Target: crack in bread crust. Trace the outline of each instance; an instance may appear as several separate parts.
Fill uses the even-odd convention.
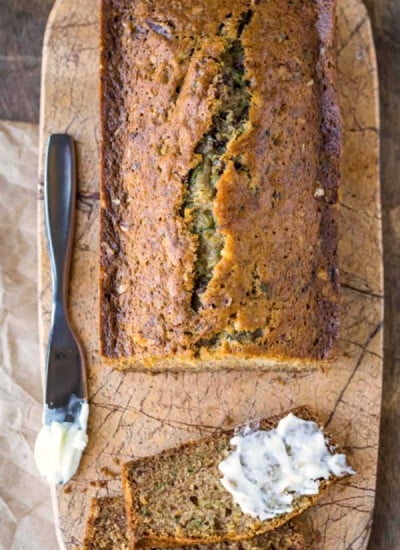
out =
[[[219,180],[225,168],[228,144],[243,132],[248,119],[251,97],[249,90],[249,82],[245,79],[244,51],[240,38],[242,32],[253,16],[253,12],[249,10],[240,15],[235,39],[227,38],[226,46],[220,57],[220,72],[216,76],[216,97],[218,109],[212,118],[212,125],[195,147],[195,153],[201,156],[201,160],[189,173],[187,177],[188,182],[182,207],[182,213],[191,233],[196,236],[196,258],[194,266],[194,276],[191,306],[196,313],[202,306],[201,297],[213,275],[213,271],[220,258],[224,244],[224,237],[217,227],[218,223],[214,213],[214,205]],[[234,166],[239,170],[249,170],[238,158]],[[219,32],[223,35],[224,21],[219,25]]]

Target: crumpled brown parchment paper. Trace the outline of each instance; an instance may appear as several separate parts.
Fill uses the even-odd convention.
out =
[[[0,550],[56,550],[57,544],[52,513],[49,487],[41,479],[34,464],[33,449],[36,434],[40,427],[42,410],[42,393],[39,358],[37,311],[37,219],[36,214],[38,130],[36,125],[4,121],[0,121],[0,345]]]

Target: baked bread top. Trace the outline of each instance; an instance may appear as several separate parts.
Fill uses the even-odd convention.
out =
[[[276,362],[301,365],[332,358],[338,333],[337,206],[341,141],[339,112],[335,90],[334,55],[335,0],[249,1],[161,0],[153,1],[103,0],[101,247],[101,352],[116,366],[194,364],[237,366],[247,364],[270,365]]]

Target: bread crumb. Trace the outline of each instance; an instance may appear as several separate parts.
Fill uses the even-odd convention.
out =
[[[119,472],[115,472],[106,466],[100,469],[101,473],[102,473],[106,476],[112,477],[114,478],[119,476],[120,474]]]

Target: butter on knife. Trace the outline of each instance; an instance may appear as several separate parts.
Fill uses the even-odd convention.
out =
[[[77,470],[79,465],[82,453],[87,444],[88,438],[86,431],[89,408],[88,403],[83,400],[79,403],[81,411],[77,419],[72,422],[66,422],[61,418],[64,416],[63,411],[47,409],[46,418],[55,417],[48,423],[43,425],[36,439],[34,453],[36,464],[41,475],[51,484],[65,484],[73,477]],[[72,405],[78,399],[74,396],[71,396]]]

